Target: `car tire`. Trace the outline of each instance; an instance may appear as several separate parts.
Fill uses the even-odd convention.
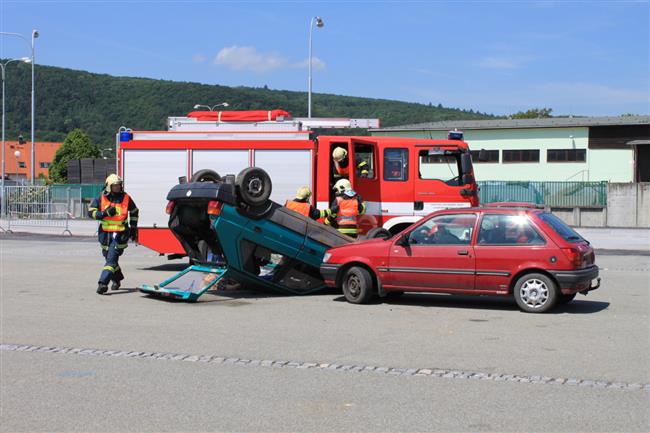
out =
[[[533,313],[544,313],[549,311],[557,304],[560,293],[556,283],[549,277],[540,273],[528,273],[520,277],[517,281],[514,287],[514,296],[517,304],[522,311]]]
[[[269,175],[263,169],[256,167],[250,167],[241,171],[236,177],[235,184],[241,201],[249,206],[261,206],[267,203],[270,197],[272,190],[272,183]]]
[[[221,181],[220,175],[216,172],[212,170],[208,169],[201,169],[193,174],[189,182],[208,182],[217,183]]]
[[[571,294],[560,294],[558,300],[558,304],[567,304],[574,300],[575,296],[576,298],[577,293],[573,293]]]
[[[366,237],[366,239],[374,239],[376,238],[387,239],[392,236],[391,235],[390,231],[382,227],[375,227],[367,232]]]
[[[361,267],[353,266],[346,271],[343,277],[343,293],[347,301],[354,304],[363,304],[369,302],[373,296],[373,280],[369,271]]]

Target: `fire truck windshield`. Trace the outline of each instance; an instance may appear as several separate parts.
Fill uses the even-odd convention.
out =
[[[431,152],[428,150],[421,150],[419,153],[418,163],[419,175],[421,179],[428,180],[439,180],[453,186],[460,185],[461,168],[460,153],[448,151],[440,152]]]

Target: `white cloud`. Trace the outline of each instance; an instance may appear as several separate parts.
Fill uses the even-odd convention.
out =
[[[265,72],[281,68],[286,67],[288,62],[285,58],[276,53],[261,53],[254,47],[242,47],[236,46],[226,47],[220,50],[217,55],[214,62],[219,65],[222,65],[237,71],[251,71],[259,73]]]
[[[198,64],[203,63],[208,59],[204,56],[199,54],[195,55],[192,58],[193,63],[197,63]]]
[[[642,103],[650,104],[650,100],[649,89],[639,90],[612,87],[603,85],[580,82],[573,83],[563,82],[552,82],[540,85],[539,90],[544,94],[556,101],[579,102],[583,103],[587,102],[606,105],[615,104]]]
[[[325,69],[326,65],[325,62],[318,58],[314,56],[312,56],[312,68],[318,70],[320,70]],[[309,64],[309,59],[304,59],[303,61],[297,62],[291,65],[292,67],[297,68],[308,68]]]

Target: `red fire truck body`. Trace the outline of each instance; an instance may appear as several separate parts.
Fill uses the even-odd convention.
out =
[[[358,221],[362,234],[375,227],[383,227],[392,232],[398,231],[434,211],[442,208],[478,206],[478,194],[467,143],[461,140],[432,140],[412,138],[354,136],[320,136],[313,138],[311,128],[379,127],[378,121],[371,119],[291,119],[288,113],[278,110],[266,112],[194,112],[185,117],[169,117],[167,131],[132,131],[122,127],[117,137],[119,168],[127,190],[134,198],[140,209],[138,242],[162,254],[182,255],[184,250],[167,227],[166,194],[184,176],[188,178],[201,169],[212,169],[221,175],[237,173],[248,166],[258,166],[268,172],[273,182],[271,199],[279,203],[292,199],[299,186],[307,185],[313,190],[312,203],[320,209],[326,209],[335,198],[332,186],[338,179],[332,157],[333,148],[344,147],[348,153],[350,183],[366,202],[366,214]],[[355,168],[363,160],[368,172],[362,173]]]

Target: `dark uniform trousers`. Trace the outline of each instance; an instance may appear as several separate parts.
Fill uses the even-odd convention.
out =
[[[98,234],[98,239],[102,249],[102,254],[106,260],[99,279],[99,283],[108,285],[110,281],[120,282],[124,277],[119,265],[119,258],[122,254],[124,250],[128,245],[129,231],[128,226],[127,229],[121,232],[104,232],[100,227]]]

